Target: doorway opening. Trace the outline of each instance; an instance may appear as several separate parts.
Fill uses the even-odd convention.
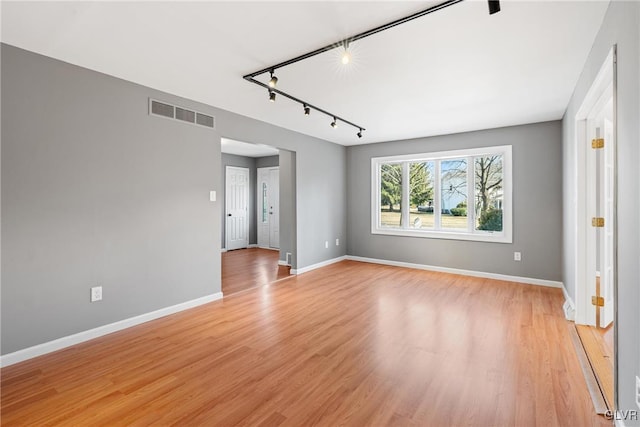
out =
[[[617,283],[617,223],[616,120],[616,50],[614,45],[575,117],[577,141],[577,173],[576,224],[577,228],[576,255],[576,297],[575,326],[608,411],[617,409],[616,359],[617,343],[616,323]]]
[[[222,161],[224,196],[223,194],[221,242],[222,291],[225,296],[286,278],[290,275],[292,253],[291,236],[295,236],[295,221],[289,220],[295,213],[295,196],[286,182],[281,192],[281,175],[287,181],[295,176],[295,163],[290,161],[292,153],[274,147],[222,138]],[[281,224],[282,217],[286,220]],[[281,207],[286,210],[283,214]]]

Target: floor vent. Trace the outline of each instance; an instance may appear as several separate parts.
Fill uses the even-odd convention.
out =
[[[189,123],[211,128],[215,128],[215,118],[212,116],[204,114],[199,112],[176,106],[149,98],[149,114],[162,117],[178,120]]]

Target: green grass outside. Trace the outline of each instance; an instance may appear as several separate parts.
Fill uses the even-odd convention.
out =
[[[456,216],[445,214],[441,214],[441,224],[442,228],[455,229],[467,229],[467,216]],[[413,209],[410,212],[410,224],[413,224],[416,218],[420,218],[422,222],[421,227],[423,229],[430,229],[434,227],[434,213],[428,213],[418,212]],[[381,225],[384,227],[399,227],[401,214],[400,212],[390,212],[383,210],[381,213]]]

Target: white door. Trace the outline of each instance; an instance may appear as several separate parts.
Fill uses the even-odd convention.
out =
[[[258,168],[257,173],[257,224],[258,246],[265,248],[279,248],[279,169],[275,166],[270,168]]]
[[[600,198],[601,204],[601,212],[605,220],[604,227],[600,229],[600,244],[602,256],[600,286],[601,295],[604,299],[604,308],[601,313],[599,327],[606,328],[614,321],[614,294],[613,290],[614,276],[614,230],[615,222],[614,199],[615,164],[614,160],[615,144],[612,121],[607,116],[612,116],[612,102],[605,107],[610,111],[605,110],[604,127],[604,134],[605,146],[602,153],[600,162],[602,174],[601,181],[601,187],[603,191]]]
[[[225,200],[225,230],[226,250],[232,250],[248,247],[249,221],[248,215],[249,195],[249,169],[238,167],[226,166],[226,173]]]
[[[616,54],[614,46],[601,67],[575,116],[576,134],[576,159],[575,194],[564,195],[573,199],[575,225],[576,229],[575,252],[575,320],[577,324],[597,326],[609,325],[615,316],[616,292],[616,215],[616,124],[614,102],[615,98]],[[597,283],[596,276],[598,272],[600,277],[600,296],[605,307],[594,308]],[[604,139],[604,147],[593,149],[593,139]],[[595,228],[592,221],[593,217],[604,218],[604,227],[600,227],[597,219]]]
[[[595,217],[604,219],[604,226],[595,226],[591,228],[592,237],[588,239],[589,258],[593,264],[592,272],[587,275],[591,290],[591,295],[600,296],[604,301],[604,307],[593,307],[596,312],[595,320],[596,326],[607,328],[614,321],[614,264],[615,260],[614,249],[614,238],[615,216],[614,206],[615,160],[615,139],[613,129],[613,105],[611,91],[607,90],[596,105],[589,120],[588,119],[590,140],[604,140],[603,148],[591,148],[588,155],[590,175],[588,181],[591,195],[586,198],[590,201],[589,218]],[[599,280],[599,290],[595,284],[595,280]]]
[[[272,168],[269,172],[269,178],[271,185],[269,195],[269,214],[270,218],[269,225],[270,223],[269,232],[269,246],[272,248],[279,248],[279,168]]]

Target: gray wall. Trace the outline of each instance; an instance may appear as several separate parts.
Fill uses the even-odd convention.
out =
[[[296,236],[294,231],[297,229],[296,216],[296,153],[288,150],[280,150],[279,157],[279,202],[280,213],[279,217],[280,221],[279,227],[280,231],[280,260],[286,261],[286,254],[291,252],[292,256],[291,262],[293,266],[300,265],[296,262],[297,246]]]
[[[295,246],[293,268],[302,268],[346,254],[346,245],[324,247],[325,241],[334,242],[337,237],[343,243],[346,237],[346,147],[275,127],[267,123],[254,120],[223,110],[216,109],[216,117],[218,121],[220,134],[227,138],[242,141],[273,146],[281,150],[291,151],[295,154],[295,189],[296,211],[295,218],[287,218],[281,206],[280,219],[282,225],[289,221],[296,224]],[[281,175],[285,166],[283,160],[281,151],[280,162]],[[284,253],[281,230],[281,258]],[[281,203],[283,198],[283,190],[281,186]]]
[[[274,167],[279,166],[279,158],[278,154],[273,156],[261,157],[255,159],[256,163],[256,168],[270,167]]]
[[[575,116],[612,46],[616,43],[618,50],[617,111],[618,177],[618,272],[618,376],[620,409],[638,409],[635,403],[635,376],[640,374],[640,294],[638,284],[640,273],[640,229],[638,217],[640,210],[640,63],[640,2],[612,1],[610,5],[567,109],[563,121],[563,165],[565,194],[570,195],[576,192],[576,167]],[[575,215],[573,197],[567,197],[564,201],[564,228],[563,279],[571,296],[575,300],[576,231],[573,223]],[[627,426],[640,424],[626,421]]]
[[[147,97],[161,94],[142,87],[2,45],[2,102],[5,112],[2,118],[2,279],[2,354],[7,353],[81,331],[220,291],[220,254],[212,249],[219,240],[219,208],[207,199],[209,190],[219,188],[220,142],[216,131],[147,115]],[[89,287],[103,285],[104,298],[101,302],[89,304]],[[162,99],[178,102],[176,98],[162,95]]]
[[[65,63],[2,44],[2,53],[2,179],[2,294],[1,299],[2,355],[41,343],[220,291],[220,201],[209,202],[209,190],[222,191],[220,136],[270,145],[294,151],[298,187],[306,190],[295,195],[297,204],[290,216],[281,219],[296,225],[293,249],[298,268],[345,254],[344,246],[324,250],[324,239],[344,238],[346,213],[345,148],[331,143]],[[216,117],[216,131],[147,115],[148,96],[203,111]],[[89,288],[97,284],[104,286],[104,301],[89,304]],[[333,168],[331,174],[326,174],[328,164]]]
[[[221,218],[224,218],[221,222],[221,247],[226,248],[225,235],[225,217],[226,201],[225,197],[226,183],[226,166],[230,166],[243,167],[249,169],[249,221],[249,244],[257,244],[256,205],[256,184],[257,180],[256,176],[256,159],[254,158],[222,153],[222,161],[221,176],[222,182],[219,194],[219,198],[221,210]]]
[[[561,122],[555,121],[542,123],[418,139],[349,147],[347,154],[348,194],[348,254],[357,256],[519,276],[557,281],[561,280],[562,185],[561,176]],[[499,145],[512,145],[513,167],[513,244],[377,235],[371,234],[371,157],[423,153]],[[522,251],[522,262],[513,261],[513,251]]]

